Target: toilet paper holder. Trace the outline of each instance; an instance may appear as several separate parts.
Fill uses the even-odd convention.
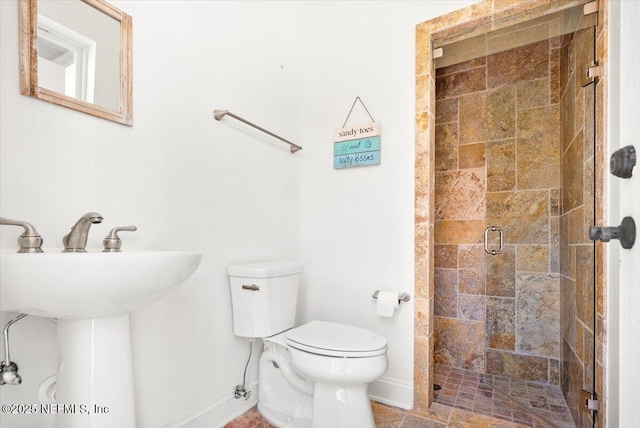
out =
[[[398,299],[398,303],[411,301],[410,300],[410,296],[408,293],[404,292],[404,293],[399,294]],[[380,290],[377,290],[373,293],[372,298],[377,299],[379,294]]]

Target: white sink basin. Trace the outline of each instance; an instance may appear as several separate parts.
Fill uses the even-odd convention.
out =
[[[61,253],[59,249],[43,253],[31,254],[25,253],[21,254],[4,252],[0,255],[0,310],[25,313],[30,315],[65,319],[88,319],[112,316],[130,312],[164,296],[182,284],[195,270],[199,265],[202,255],[194,252],[172,252],[150,251],[111,253],[94,252],[84,253]]]
[[[59,358],[56,382],[56,403],[66,405],[86,404],[88,409],[98,407],[111,409],[106,413],[63,412],[56,414],[56,426],[68,428],[109,428],[113,427],[132,428],[136,426],[129,312],[160,298],[175,289],[187,279],[199,265],[202,255],[194,252],[165,252],[153,251],[110,253],[95,252],[83,253],[62,253],[57,249],[42,253],[16,253],[4,251],[0,254],[0,310],[25,313],[30,315],[57,318],[57,334],[59,349]]]

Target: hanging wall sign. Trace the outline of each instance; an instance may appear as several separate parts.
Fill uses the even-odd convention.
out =
[[[341,128],[334,131],[334,169],[341,169],[359,166],[380,165],[380,123],[375,121],[362,101],[360,97],[356,97],[347,116]],[[347,127],[346,125],[355,106],[359,100],[372,122]]]
[[[377,122],[372,122],[336,129],[334,132],[334,168],[339,169],[359,166],[380,165],[380,149],[381,139],[380,124]]]

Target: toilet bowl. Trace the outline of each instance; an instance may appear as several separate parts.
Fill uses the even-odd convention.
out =
[[[258,411],[272,424],[280,428],[376,428],[367,391],[369,384],[383,375],[388,366],[386,338],[364,328],[325,321],[312,321],[293,329],[299,275],[302,269],[300,264],[289,262],[265,262],[230,266],[228,270],[231,284],[234,318],[234,333],[238,336],[263,339],[264,347],[259,367]]]
[[[386,370],[388,366],[386,339],[368,330],[348,325],[322,321],[313,321],[304,325],[264,339],[265,349],[260,361],[258,408],[262,415],[271,423],[279,427],[288,428],[310,427],[315,428],[352,427],[375,427],[367,390],[369,383],[379,378]]]

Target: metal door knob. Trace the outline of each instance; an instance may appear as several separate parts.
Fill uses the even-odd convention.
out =
[[[616,239],[620,240],[621,246],[625,249],[631,249],[634,245],[636,233],[636,228],[635,223],[632,217],[624,217],[619,227],[605,227],[591,226],[589,230],[589,236],[591,240],[598,240],[604,242],[608,242],[612,239]]]

